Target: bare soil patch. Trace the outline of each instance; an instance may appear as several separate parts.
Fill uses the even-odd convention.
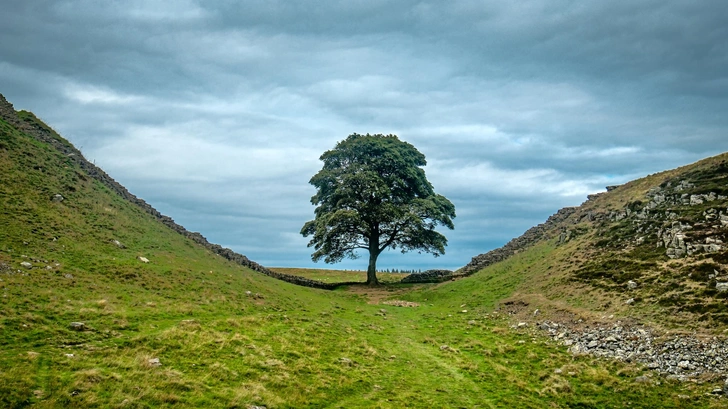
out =
[[[410,291],[410,288],[394,287],[385,285],[372,287],[367,285],[352,285],[347,288],[347,291],[368,298],[367,304],[381,304],[394,305],[392,304],[388,304],[384,301],[394,296],[406,293]],[[401,303],[406,301],[397,301]]]

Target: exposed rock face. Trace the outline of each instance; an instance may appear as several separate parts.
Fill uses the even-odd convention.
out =
[[[0,117],[26,134],[52,146],[89,175],[126,200],[136,205],[171,229],[213,252],[227,259],[266,275],[295,284],[314,288],[331,289],[344,285],[354,283],[324,283],[296,276],[274,272],[240,254],[216,244],[209,243],[206,238],[197,232],[189,232],[182,226],[176,223],[168,216],[163,215],[142,199],[135,196],[96,165],[86,160],[80,151],[49,128],[43,126],[38,122],[21,120],[12,105],[0,93]]]
[[[656,230],[657,246],[666,248],[665,253],[670,258],[681,258],[699,253],[717,253],[724,249],[720,228],[726,226],[722,223],[723,209],[709,208],[703,211],[700,219],[685,220],[686,206],[694,207],[718,201],[725,205],[726,196],[715,192],[696,194],[681,193],[686,190],[696,188],[695,184],[686,180],[682,180],[673,187],[669,182],[663,187],[657,187],[650,190],[647,195],[650,200],[640,211],[633,213],[638,225],[650,233],[650,222],[661,222],[665,224],[669,222],[669,226]],[[609,216],[615,220],[617,216],[613,214]],[[676,220],[679,216],[684,220]],[[691,232],[697,227],[697,232]]]
[[[658,247],[663,245],[666,249],[666,255],[671,258],[677,258],[684,257],[687,253],[686,235],[683,232],[692,228],[692,226],[677,221],[672,223],[671,227],[658,231],[657,235],[659,240],[658,243]]]

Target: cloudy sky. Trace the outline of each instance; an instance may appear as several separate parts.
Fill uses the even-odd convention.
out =
[[[456,205],[455,230],[446,232],[450,242],[444,257],[390,252],[380,258],[380,268],[458,268],[476,255],[498,247],[565,206],[579,205],[589,193],[728,150],[728,1],[621,0],[601,2],[551,0],[501,1],[361,1],[192,0],[103,2],[88,0],[26,0],[5,2],[0,18],[0,92],[18,108],[35,112],[127,188],[182,225],[267,266],[366,268],[365,258],[330,266],[312,263],[300,227],[313,217],[311,176],[321,168],[320,155],[351,133],[393,133],[416,146],[429,159],[425,171],[436,190]]]

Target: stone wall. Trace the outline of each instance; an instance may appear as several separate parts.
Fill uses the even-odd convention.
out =
[[[454,277],[453,272],[449,270],[429,270],[419,273],[414,273],[404,278],[399,282],[403,283],[437,283],[449,280]]]
[[[355,283],[324,283],[297,276],[274,272],[240,254],[216,244],[211,243],[198,232],[191,232],[175,222],[171,217],[162,214],[142,199],[130,193],[127,189],[112,178],[103,170],[85,159],[81,152],[51,129],[41,125],[42,121],[24,121],[19,118],[12,104],[7,101],[4,96],[0,93],[0,117],[24,133],[52,146],[82,169],[91,177],[95,179],[124,199],[136,205],[169,228],[222,257],[258,272],[277,279],[301,286],[324,289],[333,289],[343,285],[349,285]]]
[[[559,225],[577,211],[578,207],[567,207],[561,209],[556,213],[548,218],[546,222],[533,227],[529,229],[522,235],[512,240],[502,247],[477,256],[472,258],[471,262],[456,272],[457,275],[468,276],[490,265],[500,262],[543,239],[562,232],[559,227]]]

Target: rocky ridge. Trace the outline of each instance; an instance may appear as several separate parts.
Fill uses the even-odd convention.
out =
[[[617,193],[622,186],[607,186],[607,192],[590,195],[581,206],[562,208],[544,223],[527,230],[524,234],[512,240],[502,247],[474,257],[468,265],[457,271],[461,274],[469,275],[490,265],[503,260],[541,240],[558,237],[559,245],[584,232],[584,227],[575,229],[575,225],[586,223],[594,227],[606,228],[611,223],[623,223],[622,237],[609,243],[622,248],[650,243],[665,249],[665,255],[671,258],[680,258],[705,253],[719,253],[725,251],[728,238],[728,163],[724,161],[715,169],[690,173],[675,179],[668,179],[659,186],[653,187],[645,195],[646,201],[637,200],[628,203],[620,210],[610,210],[593,205],[606,195]]]
[[[717,253],[725,249],[724,241],[726,234],[725,229],[728,225],[728,211],[727,202],[728,196],[712,191],[705,193],[685,193],[685,191],[694,191],[699,187],[688,180],[681,180],[676,182],[668,181],[662,186],[651,188],[646,195],[648,202],[636,201],[619,211],[611,211],[607,217],[611,222],[629,221],[633,224],[635,236],[631,244],[640,245],[652,239],[658,247],[665,248],[665,255],[672,259],[703,253]],[[698,208],[699,212],[693,212],[691,208]]]

